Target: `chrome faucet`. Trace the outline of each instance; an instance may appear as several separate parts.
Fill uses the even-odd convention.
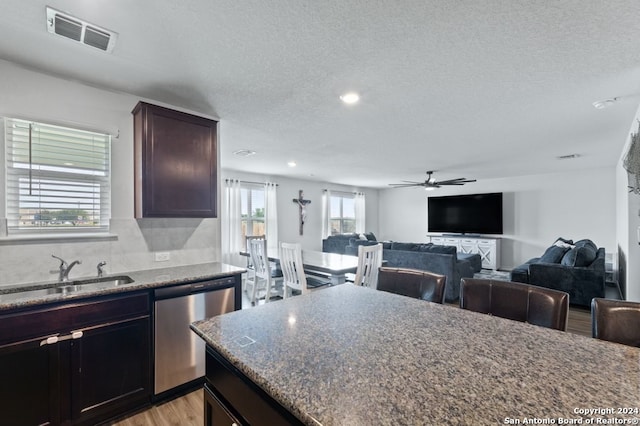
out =
[[[97,275],[98,277],[102,277],[104,272],[103,268],[107,263],[106,261],[102,261],[97,264]]]
[[[64,260],[58,256],[52,255],[53,258],[60,260],[59,273],[59,277],[58,282],[67,282],[69,273],[74,266],[83,263],[79,260],[75,260],[69,264]]]

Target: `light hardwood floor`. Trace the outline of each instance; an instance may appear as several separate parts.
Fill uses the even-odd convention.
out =
[[[112,426],[202,426],[204,422],[203,389],[199,389],[176,399],[152,407],[146,410],[109,424]]]
[[[204,423],[203,390],[200,389],[168,402],[154,406],[146,410],[115,422],[109,423],[110,426],[202,426]],[[589,336],[591,336],[591,321],[590,312],[586,310],[571,308],[569,314],[568,327],[567,332]]]

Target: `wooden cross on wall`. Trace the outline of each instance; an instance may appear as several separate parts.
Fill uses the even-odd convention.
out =
[[[304,199],[303,191],[299,189],[299,197],[292,200],[293,202],[298,204],[299,208],[299,235],[303,235],[303,226],[305,222],[306,218],[306,206],[312,202]]]

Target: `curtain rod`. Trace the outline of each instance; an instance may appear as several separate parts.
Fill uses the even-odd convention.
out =
[[[264,185],[268,182],[262,182],[248,181],[236,179],[230,179],[228,178],[224,180],[227,182],[236,180],[239,181],[241,183],[253,184],[258,185]],[[279,184],[275,183],[276,186],[279,186]]]
[[[341,194],[339,193],[346,194],[366,194],[362,191],[355,191],[351,192],[347,191],[341,191],[337,190],[323,189],[324,192],[331,191],[332,193],[336,193]]]

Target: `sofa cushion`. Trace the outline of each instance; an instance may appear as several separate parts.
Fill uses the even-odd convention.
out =
[[[593,250],[588,246],[582,246],[580,247],[576,246],[566,252],[561,261],[561,264],[566,266],[581,267],[585,267],[590,265],[595,260],[597,252]]]
[[[423,252],[431,253],[450,254],[455,255],[457,251],[456,246],[450,246],[436,245],[430,243],[426,244],[418,245],[418,251]]]
[[[554,264],[560,263],[564,255],[568,251],[568,247],[561,247],[553,245],[546,249],[545,253],[540,257],[539,262],[542,263],[556,263]]]
[[[418,249],[418,244],[414,243],[410,243],[392,242],[391,245],[391,250],[413,251],[417,251]]]

